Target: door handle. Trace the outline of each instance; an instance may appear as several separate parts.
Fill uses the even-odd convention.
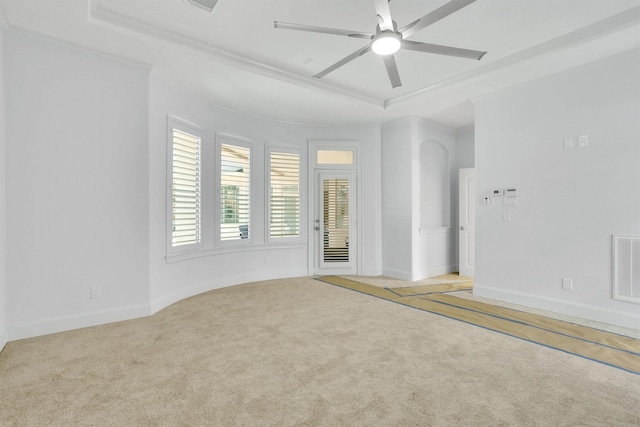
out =
[[[320,228],[319,226],[315,226],[314,228],[317,232],[318,230],[319,232]]]
[[[466,227],[462,226],[461,225],[460,230],[465,230],[465,228]]]

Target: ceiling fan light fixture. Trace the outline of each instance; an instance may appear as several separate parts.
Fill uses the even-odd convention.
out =
[[[390,31],[383,31],[378,34],[373,38],[372,47],[373,52],[379,55],[390,55],[396,52],[400,49],[401,45],[401,35],[398,33]]]

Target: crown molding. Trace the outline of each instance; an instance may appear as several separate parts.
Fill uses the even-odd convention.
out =
[[[441,81],[407,94],[384,100],[384,109],[400,106],[420,96],[426,96],[438,90],[446,90],[464,82],[467,83],[471,81],[478,80],[498,71],[514,65],[545,54],[581,45],[596,39],[631,27],[640,24],[640,5],[608,18],[529,48],[450,78]]]
[[[50,45],[58,48],[65,49],[90,55],[110,61],[141,69],[148,73],[153,69],[152,65],[147,63],[130,59],[125,57],[107,53],[72,42],[56,38],[43,34],[20,28],[9,26],[7,33],[10,36],[14,36],[32,40]]]
[[[4,10],[0,4],[0,30],[5,31],[9,29],[9,25]]]
[[[168,86],[174,90],[182,92],[186,95],[194,98],[211,108],[227,113],[244,117],[253,120],[285,126],[299,128],[336,129],[361,129],[380,126],[378,123],[342,124],[340,125],[286,120],[279,118],[271,117],[259,114],[250,113],[223,105],[215,102],[198,92],[182,86],[156,69],[152,69],[150,73],[151,77],[158,80],[160,83]]]
[[[311,77],[302,77],[297,74],[274,67],[261,62],[245,58],[212,45],[179,33],[156,26],[118,13],[101,6],[100,1],[90,0],[89,19],[105,23],[119,28],[184,47],[203,53],[213,60],[247,71],[288,83],[340,97],[353,101],[361,102],[380,109],[384,108],[384,101],[348,89],[331,85]]]

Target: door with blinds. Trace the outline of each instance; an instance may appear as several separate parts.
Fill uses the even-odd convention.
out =
[[[356,212],[355,193],[355,171],[316,171],[316,194],[318,199],[314,223],[314,227],[316,251],[315,274],[356,274],[355,246],[356,242],[355,225]]]

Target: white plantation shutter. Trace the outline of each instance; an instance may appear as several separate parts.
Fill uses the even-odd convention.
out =
[[[296,237],[300,236],[300,155],[296,153],[276,152],[274,151],[270,153],[269,200],[269,234],[271,238]]]
[[[224,241],[248,239],[250,235],[250,165],[250,148],[233,144],[220,143],[220,240]]]
[[[323,179],[323,224],[324,228],[323,251],[323,258],[325,263],[345,262],[349,262],[349,233],[350,225],[349,202],[349,178],[330,178],[328,179]]]
[[[177,247],[197,244],[201,242],[201,137],[172,128],[172,178],[171,187],[172,195],[171,218],[171,247]]]

